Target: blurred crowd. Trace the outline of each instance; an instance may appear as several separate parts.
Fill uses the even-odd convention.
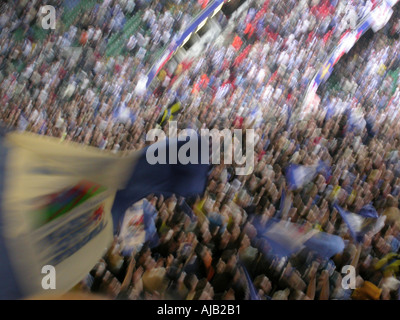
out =
[[[318,113],[298,122],[290,117],[291,111],[301,106],[301,93],[316,70],[309,71],[307,79],[304,71],[317,65],[309,59],[324,59],[328,52],[321,50],[321,57],[300,41],[302,34],[294,37],[295,44],[310,54],[310,58],[286,65],[281,55],[286,52],[286,39],[282,41],[280,35],[267,37],[248,36],[249,25],[265,7],[256,5],[239,24],[236,33],[248,41],[249,50],[237,50],[232,46],[218,48],[210,46],[207,51],[174,81],[163,88],[162,97],[177,93],[185,108],[177,117],[178,123],[195,128],[255,128],[258,135],[256,148],[258,155],[254,173],[248,176],[235,176],[233,165],[222,164],[214,168],[204,197],[190,204],[200,219],[193,225],[182,211],[176,198],[166,199],[151,198],[160,214],[157,226],[161,240],[158,247],[151,249],[146,246],[131,258],[120,256],[118,240],[105,258],[92,272],[85,289],[102,293],[114,298],[149,299],[251,299],[251,294],[245,273],[249,273],[259,297],[263,299],[398,299],[399,280],[398,275],[399,224],[400,214],[398,207],[400,162],[398,157],[399,141],[399,118],[396,110],[398,95],[397,84],[387,72],[397,71],[396,58],[398,43],[396,39],[398,18],[396,14],[387,28],[370,38],[363,39],[346,59],[337,66],[334,76],[340,77],[340,88],[336,90],[329,83],[321,89],[322,102]],[[274,216],[279,209],[282,191],[289,192],[283,170],[290,164],[311,165],[321,158],[331,165],[331,175],[327,178],[321,174],[304,188],[291,192],[292,206],[282,219],[342,237],[346,244],[345,250],[327,261],[306,250],[286,259],[280,259],[257,249],[254,229],[247,219],[250,214],[260,215],[266,220]],[[361,245],[354,241],[346,224],[331,204],[335,202],[352,212],[358,212],[364,205],[372,203],[378,214],[387,216],[386,225],[376,234],[366,234]],[[356,291],[342,286],[342,266],[353,265],[357,271]],[[275,9],[284,11],[277,2],[266,10],[274,17]],[[311,41],[317,41],[324,37],[312,34]],[[293,81],[293,71],[303,76]]]
[[[82,10],[71,16],[64,12],[61,3],[45,2],[56,6],[57,20],[57,28],[42,39],[37,39],[35,31],[41,29],[41,14],[39,10],[45,3],[41,1],[21,1],[2,3],[0,22],[1,27],[0,44],[1,49],[0,68],[0,93],[2,108],[0,117],[4,123],[11,127],[82,143],[108,150],[123,150],[129,147],[124,137],[127,133],[127,127],[122,127],[119,122],[113,120],[129,106],[131,123],[142,110],[142,102],[135,98],[135,92],[142,92],[141,88],[145,74],[150,68],[150,61],[145,59],[154,55],[173,40],[172,35],[176,36],[187,27],[190,21],[201,9],[201,5],[196,1],[106,1],[97,3],[89,10]],[[125,30],[128,21],[137,17],[141,27],[132,31],[135,21]],[[113,55],[116,44],[126,48],[124,53]],[[64,14],[72,20],[63,23]],[[17,39],[18,32],[22,33],[22,39]]]
[[[238,21],[230,42],[218,45],[209,44],[197,59],[181,63],[172,74],[165,69],[159,76],[155,92],[143,91],[143,82],[150,65],[143,62],[142,48],[155,52],[158,41],[165,46],[199,8],[192,12],[182,9],[175,15],[164,8],[168,1],[143,2],[129,1],[105,1],[97,6],[98,13],[88,14],[63,33],[51,33],[42,44],[35,43],[29,32],[38,4],[17,1],[2,8],[1,23],[0,92],[2,121],[12,127],[108,150],[140,150],[146,145],[145,133],[159,124],[159,115],[178,99],[181,108],[174,116],[179,128],[256,129],[254,173],[246,176],[235,176],[235,164],[220,164],[213,167],[204,197],[193,199],[147,197],[158,211],[156,222],[159,244],[152,248],[147,244],[129,257],[123,257],[120,241],[117,237],[106,255],[80,284],[79,289],[117,299],[251,299],[252,294],[247,274],[261,299],[285,300],[320,299],[399,299],[399,279],[400,215],[398,199],[400,194],[399,115],[397,110],[400,92],[398,78],[398,15],[397,10],[387,27],[374,35],[369,34],[337,65],[331,79],[319,91],[321,102],[317,113],[297,121],[296,115],[302,107],[304,93],[311,79],[346,30],[353,29],[378,2],[374,1],[321,0],[285,1],[251,1],[249,9]],[[343,252],[327,260],[305,249],[286,259],[258,250],[255,241],[255,229],[247,218],[254,214],[268,221],[279,209],[283,191],[291,201],[291,207],[280,219],[342,237],[346,245]],[[372,203],[378,214],[387,216],[385,225],[377,234],[366,234],[361,244],[354,241],[346,224],[332,205],[334,201],[351,212],[358,212],[364,205]],[[148,33],[144,44],[137,33],[125,41],[129,54],[106,58],[107,39],[122,28],[123,17],[134,15],[137,10],[142,10]],[[329,178],[321,174],[301,189],[290,192],[284,171],[290,164],[311,165],[322,159],[332,167]],[[342,269],[345,265],[354,265],[357,271],[356,290],[342,288]],[[27,32],[24,42],[16,42],[9,34],[20,26]],[[182,209],[185,200],[198,218],[193,222]],[[67,49],[74,42],[80,43],[71,53]],[[161,127],[168,133],[168,120]],[[110,18],[100,13],[101,9],[110,13]],[[171,33],[163,38],[165,29]],[[184,5],[175,0],[176,7]]]

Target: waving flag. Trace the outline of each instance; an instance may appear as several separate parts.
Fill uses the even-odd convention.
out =
[[[136,203],[130,208],[127,211],[125,215],[120,234],[120,238],[122,239],[122,251],[125,256],[130,256],[134,250],[139,251],[143,244],[147,242],[150,248],[152,248],[158,245],[159,240],[154,220],[157,215],[157,210],[147,199],[143,199]]]
[[[113,228],[111,209],[116,191],[125,186],[127,173],[132,172],[132,165],[137,157],[136,152],[127,157],[120,157],[113,154],[71,143],[60,143],[58,139],[29,134],[10,133],[0,139],[1,160],[0,181],[1,186],[0,215],[0,245],[1,259],[0,276],[2,283],[0,290],[0,299],[14,299],[34,295],[47,293],[42,287],[42,268],[48,264],[56,269],[56,289],[51,293],[60,294],[66,292],[83,279],[103,255],[113,239]]]
[[[344,243],[342,238],[338,236],[329,234],[324,232],[319,232],[304,243],[305,247],[312,251],[317,252],[321,256],[325,258],[329,258],[343,251],[344,247]]]
[[[293,164],[289,165],[286,171],[286,179],[291,190],[296,190],[302,188],[310,182],[316,177],[318,173],[325,172],[330,168],[322,161],[318,161],[320,162],[316,165],[309,166],[299,165]]]
[[[244,274],[245,274],[247,286],[249,293],[249,300],[261,300],[259,296],[255,287],[254,286],[253,282],[250,277],[246,268],[241,261],[240,263],[239,263],[242,269]]]
[[[134,165],[134,169],[124,189],[117,192],[112,210],[114,222],[115,232],[117,232],[117,228],[123,217],[127,209],[133,204],[151,194],[169,196],[175,195],[185,197],[192,197],[203,194],[206,187],[208,173],[210,168],[208,164],[190,164],[183,165],[178,160],[176,164],[158,164],[152,165],[148,163],[146,155],[148,148],[145,148],[140,154]],[[160,146],[157,152],[165,154],[165,159],[170,159],[169,154],[170,150],[175,149],[178,151],[185,145],[186,141],[173,141],[172,139],[156,143]],[[199,137],[197,142],[200,149],[201,141]],[[198,156],[201,156],[200,151]]]
[[[171,120],[180,112],[181,108],[181,102],[176,99],[164,110],[164,112],[160,114],[159,118],[157,121],[158,124],[162,126],[163,125],[167,123],[167,122]]]
[[[261,218],[255,217],[253,221],[253,224],[257,231],[256,242],[257,245],[260,250],[267,253],[272,252],[273,255],[280,256],[289,256],[298,252],[305,248],[315,252],[325,258],[329,258],[334,255],[343,251],[344,247],[344,242],[340,237],[319,231],[315,229],[308,230],[301,225],[287,221],[279,220],[274,218],[270,219],[265,223],[262,223]]]
[[[16,299],[34,295],[49,294],[42,288],[42,267],[49,265],[54,266],[56,273],[56,289],[50,293],[62,295],[82,280],[104,254],[112,242],[114,235],[128,208],[150,194],[162,194],[166,196],[176,194],[184,197],[201,194],[205,189],[209,165],[158,164],[150,165],[146,160],[146,149],[124,155],[68,142],[62,142],[58,139],[25,133],[9,133],[4,137],[0,137],[0,250],[1,257],[0,270],[0,299]],[[156,213],[144,200],[142,205],[143,213],[144,240],[153,245],[157,243],[154,221]],[[177,142],[177,151],[185,142]],[[168,148],[173,143],[168,141],[164,148]]]
[[[352,236],[354,240],[358,242],[362,242],[365,234],[370,233],[373,235],[380,231],[383,227],[387,216],[383,216],[378,218],[365,217],[359,214],[352,213],[345,210],[335,203],[333,206],[339,213],[347,225]],[[365,209],[364,213],[367,211]]]
[[[357,213],[360,215],[366,218],[373,218],[377,219],[378,218],[378,214],[376,210],[372,205],[371,203],[366,205]]]

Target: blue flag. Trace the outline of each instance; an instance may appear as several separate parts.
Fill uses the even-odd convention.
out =
[[[383,228],[386,217],[386,215],[378,218],[372,217],[366,217],[359,214],[356,214],[345,210],[335,203],[333,206],[339,213],[347,225],[349,229],[351,235],[353,239],[357,242],[362,242],[365,234],[370,233],[373,235],[380,231]],[[364,214],[366,211],[364,209]]]
[[[292,164],[287,167],[286,172],[286,179],[291,190],[296,190],[302,188],[314,179],[318,173],[329,171],[329,167],[322,161],[318,161],[320,162],[316,165],[309,166]]]
[[[247,287],[249,291],[250,299],[248,300],[261,300],[254,285],[246,268],[243,264],[243,263],[240,262],[240,264],[245,275],[247,284]]]
[[[56,273],[56,289],[52,294],[63,294],[84,278],[104,254],[104,250],[111,245],[114,235],[128,208],[151,194],[169,196],[173,194],[184,197],[200,195],[205,191],[209,164],[149,164],[146,158],[146,149],[124,155],[101,150],[34,134],[12,132],[0,137],[0,273],[0,299],[16,299],[37,295],[50,294],[42,286],[43,273],[41,271],[44,266],[54,266]],[[154,246],[158,241],[154,220],[157,213],[153,206],[144,204],[141,223],[144,233],[142,240]],[[173,144],[168,141],[160,152],[167,152],[168,160],[168,147]],[[175,144],[178,151],[187,143],[183,141]],[[133,232],[137,225],[132,223]]]
[[[117,231],[117,227],[122,220],[125,212],[132,204],[142,199],[151,194],[158,195],[162,195],[166,197],[174,195],[185,197],[191,197],[200,195],[204,193],[206,186],[210,165],[206,164],[185,164],[180,163],[178,158],[177,164],[158,164],[152,165],[147,161],[146,156],[147,148],[145,148],[139,158],[125,188],[117,192],[112,211],[115,231]],[[185,143],[185,141],[173,141],[167,140],[165,144],[160,143],[159,152],[166,154],[166,159],[169,159],[169,154],[170,146],[175,147],[179,151]],[[200,138],[196,141],[200,145]]]
[[[157,210],[147,199],[143,199],[129,208],[125,214],[124,220],[119,237],[122,241],[122,253],[126,256],[131,256],[133,251],[139,251],[145,242],[148,244],[151,249],[157,246],[159,242],[157,231],[155,224],[155,219],[157,216]]]
[[[366,218],[373,218],[377,219],[378,218],[378,214],[376,210],[371,203],[366,205],[357,213],[360,215]]]
[[[323,258],[329,258],[334,255],[343,251],[344,247],[343,239],[335,235],[333,235],[313,229],[309,230],[304,229],[301,225],[287,221],[280,220],[273,218],[270,219],[264,224],[259,217],[255,217],[252,222],[257,231],[256,242],[258,249],[266,254],[272,253],[273,255],[282,257],[292,255],[300,251],[305,248],[315,252]]]

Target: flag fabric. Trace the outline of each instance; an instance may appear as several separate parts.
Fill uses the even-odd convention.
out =
[[[288,183],[290,190],[296,190],[302,188],[309,183],[315,178],[318,173],[328,172],[329,168],[323,161],[319,161],[318,164],[310,166],[291,164],[287,167],[286,172],[286,179]]]
[[[386,255],[376,263],[374,267],[376,270],[380,270],[385,273],[392,272],[396,275],[398,274],[400,266],[400,255],[394,252],[392,252]]]
[[[339,213],[347,225],[349,229],[351,235],[353,239],[357,242],[362,242],[365,234],[369,233],[374,235],[381,230],[384,226],[385,221],[387,216],[382,216],[377,218],[365,217],[359,214],[352,213],[347,211],[342,208],[336,203],[333,206]]]
[[[371,203],[362,207],[358,214],[366,218],[373,218],[377,219],[378,218],[378,214],[376,210]]]
[[[2,260],[0,264],[0,299],[17,299],[34,295],[49,294],[42,286],[42,268],[47,265],[55,266],[56,274],[56,289],[52,290],[52,294],[63,294],[81,281],[105,253],[111,244],[125,213],[130,206],[151,194],[190,196],[200,194],[205,190],[209,165],[191,164],[160,164],[150,165],[146,159],[146,149],[125,154],[102,150],[35,134],[13,132],[0,137],[0,252]],[[156,244],[154,219],[156,212],[145,205],[143,211],[143,222],[146,233],[144,239],[151,244]],[[186,142],[176,142],[178,151]],[[163,148],[175,144],[168,141]]]
[[[261,300],[254,285],[246,268],[242,262],[240,261],[239,260],[239,265],[240,265],[245,275],[247,286],[249,293],[249,300]]]
[[[315,229],[306,229],[301,225],[287,221],[271,218],[265,223],[262,222],[260,218],[256,217],[253,220],[253,224],[257,232],[256,241],[255,241],[260,251],[267,253],[272,252],[273,255],[282,257],[286,256],[290,256],[300,251],[305,248],[315,252],[323,258],[329,258],[334,255],[343,251],[344,247],[343,239],[337,236],[322,232]]]
[[[131,171],[137,155],[133,153],[127,157],[120,157],[110,153],[72,143],[62,143],[57,139],[25,133],[8,133],[5,137],[1,137],[1,164],[0,179],[1,183],[0,218],[0,241],[1,261],[0,274],[2,285],[0,289],[0,299],[15,299],[49,293],[42,288],[42,268],[48,264],[56,268],[56,289],[51,293],[58,294],[66,292],[83,279],[103,255],[113,239],[113,229],[111,209],[116,191],[124,187],[127,173]]]
[[[312,251],[317,252],[321,257],[329,258],[343,251],[344,247],[344,243],[342,238],[338,236],[329,234],[324,232],[319,232],[312,237],[304,243],[305,247]]]
[[[133,205],[126,211],[119,236],[122,241],[122,254],[130,257],[133,251],[139,251],[144,243],[148,243],[150,248],[152,248],[158,245],[159,241],[154,221],[157,215],[157,210],[147,199],[143,199]]]
[[[135,113],[130,110],[126,105],[126,104],[121,103],[119,107],[115,109],[114,114],[113,112],[114,121],[125,123],[129,121],[133,122],[131,123],[135,122],[136,118],[136,117]]]
[[[159,164],[151,165],[147,160],[146,154],[149,147],[142,150],[134,167],[133,172],[129,178],[125,188],[117,192],[112,210],[114,222],[115,232],[126,211],[132,204],[142,199],[151,194],[167,197],[174,195],[184,197],[194,197],[204,193],[206,186],[210,165],[201,163],[200,159],[198,159],[198,164],[183,164],[178,160],[176,164]],[[187,141],[178,141],[171,139],[167,139],[156,143],[151,147],[158,148],[158,154],[164,154],[166,159],[169,159],[170,150],[175,149],[179,152],[185,145]],[[196,143],[200,149],[201,141],[200,137],[192,137]],[[201,156],[199,151],[198,156]]]
[[[286,178],[289,185],[289,188],[294,190],[302,188],[304,186],[311,181],[314,177],[316,173],[315,167],[292,164],[290,164],[286,172]]]
[[[176,99],[164,110],[164,111],[160,116],[157,122],[160,126],[162,126],[166,124],[169,121],[173,119],[175,115],[179,113],[181,109],[181,102]]]
[[[0,211],[0,257],[1,261],[0,266],[0,279],[2,284],[0,290],[0,300],[18,298],[23,296],[22,289],[18,283],[16,274],[12,265],[10,255],[8,251],[7,245],[5,237],[5,230],[7,226],[4,222],[4,218],[1,208]],[[4,195],[4,190],[6,187],[4,179],[4,174],[6,171],[7,163],[6,159],[9,151],[9,149],[5,144],[4,139],[0,136],[0,171],[1,175],[0,180],[0,195]]]

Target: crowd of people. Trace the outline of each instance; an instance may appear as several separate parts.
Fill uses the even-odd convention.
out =
[[[370,39],[363,39],[353,51],[361,51],[355,56],[351,54],[335,68],[341,78],[339,90],[332,92],[329,85],[321,89],[322,102],[318,114],[299,122],[288,120],[288,110],[298,108],[302,101],[296,100],[310,79],[296,82],[284,72],[279,72],[282,62],[276,62],[286,47],[271,37],[270,43],[249,38],[250,49],[247,56],[240,58],[243,51],[236,52],[232,46],[219,48],[210,47],[174,84],[165,87],[165,95],[178,91],[179,99],[188,106],[177,116],[178,123],[197,128],[256,128],[258,155],[254,173],[244,177],[235,176],[233,166],[222,164],[214,168],[204,197],[191,204],[200,219],[193,225],[175,198],[164,200],[150,198],[160,214],[158,223],[159,245],[151,250],[147,245],[132,257],[121,257],[117,238],[114,247],[92,272],[86,289],[116,298],[147,299],[251,299],[251,291],[245,279],[248,272],[260,299],[398,299],[398,251],[400,242],[398,198],[399,192],[399,129],[397,111],[398,90],[386,70],[397,70],[395,55],[398,42],[393,38],[398,18],[396,14],[387,28]],[[321,259],[306,250],[286,259],[280,259],[257,248],[254,228],[247,218],[253,212],[268,220],[278,212],[282,193],[289,190],[284,173],[289,164],[305,165],[314,163],[321,158],[331,165],[331,175],[327,178],[321,174],[304,188],[293,192],[291,209],[281,219],[340,236],[347,241],[344,251],[328,260]],[[378,214],[388,216],[384,228],[375,234],[366,234],[361,244],[354,241],[345,222],[332,206],[335,201],[352,212],[358,212],[364,205],[372,203]],[[342,266],[354,265],[357,270],[357,290],[345,289],[342,283]],[[249,14],[237,28],[237,34],[245,38],[247,24],[258,14],[249,10]],[[276,43],[275,53],[268,48]],[[327,52],[321,52],[320,60],[326,57]],[[267,78],[272,81],[264,87]],[[308,66],[309,60],[305,59],[304,66]],[[373,59],[366,58],[372,53]]]
[[[40,1],[21,1],[2,3],[0,22],[1,27],[0,94],[3,107],[1,113],[2,122],[11,127],[60,138],[110,150],[123,150],[129,147],[124,137],[127,132],[127,127],[122,128],[119,122],[114,120],[129,104],[131,120],[141,111],[142,100],[134,99],[134,92],[139,90],[138,82],[145,77],[145,73],[149,71],[151,61],[145,58],[150,57],[172,41],[172,35],[176,36],[185,29],[193,16],[201,10],[201,5],[196,1],[110,1],[99,2],[89,11],[78,12],[74,19],[64,25],[61,18],[57,20],[57,28],[49,33],[43,41],[35,39],[34,28],[41,28],[41,14],[39,10],[44,3]],[[128,53],[109,57],[108,51],[113,44],[113,38],[120,36],[129,19],[138,15],[142,28],[131,34],[124,33],[123,45]],[[63,17],[63,3],[48,3],[56,5],[57,16]],[[19,41],[13,35],[18,29],[23,31],[23,41]]]
[[[302,111],[303,94],[315,73],[346,30],[354,28],[377,3],[373,1],[277,1],[252,1],[246,14],[238,20],[234,33],[242,42],[208,46],[196,60],[180,65],[172,75],[165,71],[159,77],[159,87],[153,92],[144,92],[139,86],[149,67],[136,50],[125,56],[105,58],[107,40],[118,27],[118,14],[135,15],[139,2],[129,12],[131,1],[104,1],[97,9],[108,11],[114,19],[103,19],[101,14],[87,14],[86,23],[74,25],[64,34],[52,33],[41,45],[35,44],[29,34],[29,25],[34,19],[35,1],[31,7],[21,0],[8,5],[1,18],[0,98],[2,102],[1,117],[3,122],[14,128],[77,142],[107,150],[140,150],[146,145],[145,135],[148,130],[161,125],[158,116],[177,99],[181,107],[172,119],[178,121],[179,130],[186,128],[225,128],[256,129],[254,172],[246,176],[235,176],[235,164],[220,164],[213,167],[204,196],[194,199],[149,195],[148,200],[159,211],[155,223],[159,240],[156,246],[144,245],[130,256],[123,256],[118,236],[106,255],[76,289],[104,295],[116,299],[254,299],[253,286],[258,298],[278,300],[326,299],[399,299],[398,252],[400,245],[400,215],[398,199],[400,193],[399,116],[397,109],[400,91],[398,80],[398,14],[397,10],[387,27],[374,35],[363,38],[337,66],[331,80],[320,88],[321,103],[317,112],[298,121],[296,114]],[[250,218],[255,215],[269,221],[279,211],[282,194],[291,199],[290,208],[280,219],[303,226],[339,236],[346,240],[343,252],[326,260],[306,249],[284,258],[269,254],[257,246],[257,233]],[[141,4],[151,43],[168,43],[175,32],[185,26],[187,19],[166,13],[162,1]],[[387,217],[384,227],[375,234],[367,233],[360,244],[354,240],[346,223],[333,207],[333,202],[354,213],[371,202],[379,215]],[[321,174],[301,189],[290,190],[284,171],[290,164],[311,165],[322,159],[331,167],[329,177]],[[353,265],[357,271],[357,289],[345,289],[342,284],[342,266]],[[15,27],[15,14],[28,33],[24,43],[18,43],[8,35]],[[176,29],[164,40],[156,35],[166,25]],[[64,50],[77,40],[80,44],[77,54]],[[197,219],[191,219],[184,210],[187,204],[195,214]],[[90,27],[99,29],[82,41],[82,33],[89,33]],[[139,38],[135,35],[126,41],[128,48]],[[168,132],[168,120],[160,126]],[[152,45],[143,45],[139,47],[152,50]],[[164,12],[156,20],[156,12]]]

